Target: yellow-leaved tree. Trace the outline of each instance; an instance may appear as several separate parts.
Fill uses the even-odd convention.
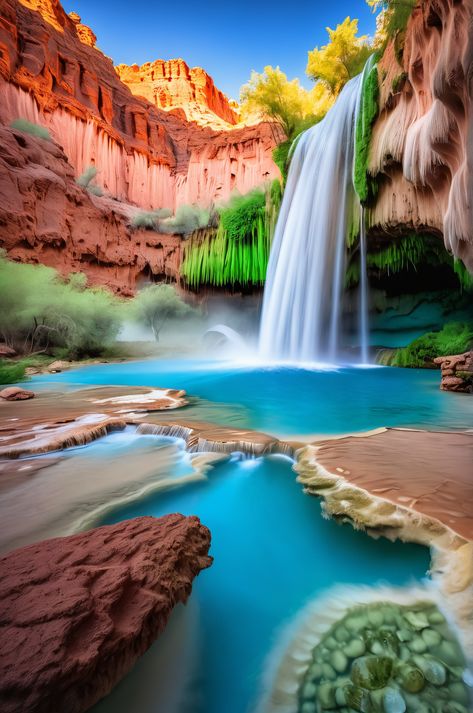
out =
[[[373,51],[366,36],[358,36],[358,20],[348,17],[334,29],[327,28],[330,43],[320,48],[316,48],[308,53],[308,62],[306,71],[309,77],[324,84],[333,95],[337,96],[345,84],[352,78],[361,72],[369,56]]]
[[[298,79],[289,80],[284,72],[279,67],[265,66],[263,73],[252,72],[250,80],[241,90],[241,113],[243,117],[256,116],[262,119],[270,119],[278,123],[288,139],[292,139],[303,129],[321,119],[333,102],[330,92],[323,86],[317,85],[310,91],[301,86]]]

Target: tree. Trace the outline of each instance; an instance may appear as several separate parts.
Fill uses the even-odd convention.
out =
[[[327,27],[329,38],[329,43],[321,48],[316,48],[308,53],[308,62],[306,71],[309,77],[324,84],[333,95],[337,96],[345,84],[352,78],[361,72],[368,58],[372,52],[367,36],[357,37],[358,27],[358,20],[347,17],[335,30]]]
[[[298,79],[289,80],[284,72],[278,67],[266,66],[263,73],[252,72],[250,80],[241,90],[241,110],[244,117],[255,113],[262,118],[271,119],[278,123],[282,129],[287,139],[291,140],[302,130],[315,123],[323,117],[333,101],[324,86],[315,86],[310,92],[301,86]]]
[[[145,288],[140,291],[133,300],[132,308],[138,321],[148,327],[152,330],[156,341],[158,342],[161,330],[166,322],[171,319],[178,319],[191,314],[195,311],[185,303],[180,297],[173,286],[165,284],[157,284]]]

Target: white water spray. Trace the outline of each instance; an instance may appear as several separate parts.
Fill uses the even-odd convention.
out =
[[[347,225],[355,196],[352,180],[355,126],[364,74],[356,77],[347,83],[334,105],[323,120],[301,136],[293,156],[269,261],[260,332],[259,352],[262,359],[279,360],[327,362],[336,363],[340,357],[340,328],[345,271]],[[368,362],[366,251],[366,232],[360,235],[361,273],[360,324],[361,362]]]

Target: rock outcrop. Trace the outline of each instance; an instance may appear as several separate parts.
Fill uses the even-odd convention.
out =
[[[181,237],[171,235],[161,235],[153,231],[131,228],[124,206],[119,202],[91,195],[76,184],[73,169],[62,150],[54,142],[35,137],[0,125],[0,247],[6,249],[10,258],[21,262],[40,263],[56,268],[63,274],[74,272],[85,272],[91,284],[102,285],[124,295],[132,294],[138,281],[169,277],[177,280],[181,258]]]
[[[0,559],[1,644],[0,665],[0,707],[3,713],[80,713],[87,710],[110,691],[150,646],[164,628],[174,605],[189,598],[194,577],[212,563],[209,556],[210,534],[197,518],[174,514],[162,518],[142,517],[68,537],[43,541],[12,552]]]
[[[443,235],[446,247],[473,271],[473,96],[472,79],[473,57],[473,6],[470,0],[423,0],[417,3],[408,22],[404,38],[398,34],[388,47],[379,65],[380,93],[380,115],[375,123],[371,143],[369,169],[380,185],[376,203],[369,213],[371,232],[384,231],[394,233],[411,229]]]
[[[433,361],[441,367],[441,383],[440,388],[445,391],[450,391],[462,393],[473,393],[473,350],[459,355],[435,358]]]
[[[92,45],[93,39],[87,35],[77,17],[66,14],[57,0],[5,0],[2,4],[0,31],[0,121],[6,124],[20,117],[45,126],[63,149],[77,176],[92,164],[99,170],[97,181],[111,197],[147,208],[174,208],[185,202],[211,203],[228,197],[233,188],[244,192],[279,174],[270,154],[276,141],[271,124],[263,124],[233,131],[217,132],[187,121],[182,111],[164,111],[145,99],[133,95],[119,77],[111,61]],[[219,99],[216,95],[213,99],[216,110]]]
[[[0,390],[0,398],[9,401],[17,401],[28,400],[35,397],[35,393],[29,390],[18,387],[11,386]]]
[[[134,95],[143,97],[160,109],[169,110],[182,109],[188,121],[194,121],[200,125],[218,129],[229,129],[238,122],[238,114],[231,105],[230,101],[215,85],[212,78],[200,67],[190,68],[183,59],[161,60],[146,63],[140,66],[119,64],[115,68],[122,82],[128,86]]]

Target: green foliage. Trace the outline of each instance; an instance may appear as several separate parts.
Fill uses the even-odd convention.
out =
[[[220,209],[220,223],[217,230],[207,230],[193,235],[185,249],[181,275],[188,285],[195,289],[204,284],[218,286],[245,287],[251,285],[262,285],[265,279],[270,247],[281,199],[281,187],[279,181],[274,181],[265,192],[253,191],[244,196],[235,196],[228,205]]]
[[[230,240],[242,240],[251,236],[254,226],[257,222],[260,216],[263,216],[266,203],[266,198],[264,192],[259,190],[255,190],[243,195],[235,195],[226,206],[220,209],[220,220],[223,228]]]
[[[415,368],[419,367],[432,366],[434,358],[440,356],[446,356],[464,353],[473,347],[473,324],[459,323],[450,323],[445,325],[441,331],[427,333],[416,339],[409,345],[396,351],[391,362],[393,366]]]
[[[400,63],[402,58],[406,25],[416,4],[416,0],[367,0],[367,2],[372,8],[374,12],[381,11],[377,19],[377,26],[374,44],[383,52],[389,40],[394,40],[394,46],[397,59]]]
[[[27,354],[36,352],[51,353],[62,347],[70,358],[100,355],[103,349],[115,339],[120,325],[118,310],[120,302],[108,291],[96,288],[85,288],[85,278],[75,273],[69,280],[61,278],[55,270],[43,266],[14,263],[0,256],[0,336],[1,340],[13,347],[20,353]]]
[[[91,194],[99,197],[103,195],[103,191],[102,187],[97,184],[93,182],[97,175],[98,171],[95,166],[91,165],[76,179],[76,184],[88,191]]]
[[[392,92],[395,93],[399,92],[408,76],[406,72],[401,72],[401,73],[395,76],[392,82]]]
[[[159,221],[167,218],[172,217],[172,211],[167,209],[158,209],[153,211],[139,211],[131,218],[131,226],[134,228],[141,228],[153,230],[159,230]]]
[[[173,234],[188,235],[197,230],[207,227],[211,218],[210,211],[203,209],[196,205],[181,205],[176,211],[174,217],[167,218],[159,222],[159,231],[166,233]]]
[[[473,290],[473,275],[467,269],[461,260],[455,259],[453,262],[453,269],[459,281],[461,288],[466,291]]]
[[[321,48],[316,48],[308,53],[308,62],[306,71],[309,77],[322,83],[336,96],[349,80],[361,72],[368,58],[373,51],[366,36],[358,37],[358,20],[347,17],[341,24],[337,25],[336,29],[326,28],[329,35],[329,43]]]
[[[4,360],[0,360],[0,385],[16,383],[25,379],[25,365],[20,362],[11,362]]]
[[[183,301],[173,286],[166,284],[158,284],[146,287],[139,292],[132,301],[131,306],[132,313],[139,322],[150,328],[153,332],[156,341],[159,341],[160,333],[165,323],[171,320],[176,320],[192,314],[195,311]]]
[[[285,183],[287,179],[288,170],[289,166],[289,156],[292,145],[292,140],[286,140],[274,148],[272,153],[273,161],[278,167]]]
[[[51,137],[50,133],[48,129],[38,124],[34,123],[22,118],[19,118],[11,122],[10,126],[13,128],[41,139],[47,140],[51,141]]]
[[[368,173],[369,152],[373,125],[379,113],[379,90],[377,65],[374,65],[365,75],[362,88],[361,100],[355,133],[354,178],[354,186],[361,202],[365,203],[374,198],[377,192],[377,183]]]

